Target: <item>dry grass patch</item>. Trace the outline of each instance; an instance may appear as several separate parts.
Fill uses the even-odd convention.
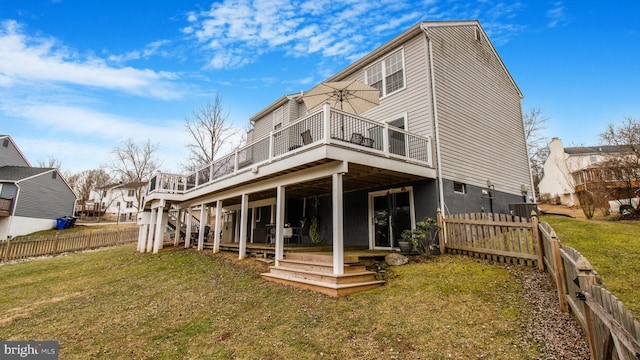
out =
[[[192,358],[227,359],[422,359],[537,359],[540,347],[523,328],[531,321],[529,311],[521,296],[522,286],[508,268],[461,257],[443,256],[427,262],[393,268],[386,286],[339,300],[265,281],[258,276],[268,265],[253,259],[238,261],[235,254],[214,254],[183,250],[163,251],[156,255],[136,253],[132,244],[103,250],[53,258],[48,260],[0,266],[0,308],[30,307],[26,314],[0,324],[0,338],[8,340],[51,339],[60,341],[61,359],[103,358],[108,359],[153,358],[160,359]],[[8,317],[7,311],[1,311],[0,318]]]

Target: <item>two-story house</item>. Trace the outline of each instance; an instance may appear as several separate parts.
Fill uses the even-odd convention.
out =
[[[55,228],[57,219],[67,216],[73,216],[76,195],[56,168],[46,168],[32,167],[10,136],[6,135],[0,135],[0,240],[6,240],[7,238]]]
[[[635,176],[628,177],[618,169],[611,167],[610,160],[623,157],[631,151],[621,146],[607,145],[564,147],[561,139],[553,138],[549,144],[550,154],[544,165],[544,175],[539,184],[540,194],[548,198],[557,198],[558,204],[570,206],[580,205],[580,195],[588,191],[597,199],[592,199],[596,206],[606,206],[608,201],[617,207],[621,204],[617,201],[623,202],[638,197],[638,191],[639,185]]]
[[[532,186],[521,109],[522,94],[478,21],[448,21],[419,23],[329,78],[325,82],[359,82],[379,90],[378,104],[359,114],[326,105],[307,109],[304,92],[281,97],[252,117],[247,145],[193,173],[184,175],[160,174],[151,179],[141,225],[139,250],[156,252],[162,245],[163,214],[172,207],[187,215],[178,217],[182,221],[193,222],[193,211],[197,209],[201,227],[208,222],[208,216],[215,218],[214,251],[224,242],[238,243],[239,258],[244,257],[250,244],[274,242],[276,267],[284,263],[284,242],[329,245],[332,252],[332,271],[337,277],[345,274],[345,247],[387,250],[397,250],[400,234],[425,217],[435,217],[438,208],[447,213],[482,212],[509,213],[509,204],[523,202]]]
[[[104,186],[103,188],[92,190],[89,195],[89,199],[83,204],[83,211],[94,216],[98,216],[116,220],[120,222],[129,222],[136,221],[137,214],[142,207],[142,194],[146,194],[146,187],[149,182],[139,182],[123,183],[119,182]]]

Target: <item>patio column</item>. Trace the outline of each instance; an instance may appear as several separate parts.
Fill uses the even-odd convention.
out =
[[[333,273],[336,275],[340,275],[344,274],[344,257],[343,224],[343,173],[337,173],[332,175],[332,203],[333,237]]]
[[[239,233],[240,235],[239,242],[239,259],[243,259],[246,257],[247,241],[247,235],[248,213],[248,204],[249,194],[242,194],[241,201],[240,227]]]
[[[207,216],[207,206],[204,204],[201,205],[199,229],[197,250],[201,251],[203,250],[204,240],[204,236]]]
[[[178,209],[177,212],[175,226],[174,245],[175,246],[177,246],[180,240],[181,224],[181,217],[182,213],[183,213],[181,209]]]
[[[215,228],[214,233],[214,245],[213,249],[214,253],[215,253],[219,252],[220,242],[220,231],[222,223],[222,200],[217,200],[216,205],[215,225],[214,228]]]
[[[145,251],[146,244],[146,240],[148,235],[149,227],[149,223],[140,225],[138,242],[137,247],[137,251],[144,253]]]
[[[156,215],[157,209],[151,209],[151,214],[149,220],[149,229],[147,239],[146,248],[146,252],[152,252],[153,248],[153,242],[155,230],[154,228],[156,217]]]
[[[276,212],[275,227],[276,231],[275,256],[276,266],[279,266],[279,261],[283,260],[284,250],[284,239],[283,235],[284,223],[285,201],[286,192],[284,186],[277,186],[276,205]]]
[[[161,248],[162,248],[163,242],[163,209],[164,208],[161,207],[157,208],[157,210],[155,228],[155,236],[154,242],[153,253],[158,253]]]
[[[186,215],[186,220],[185,241],[185,248],[189,248],[191,244],[190,245],[191,241],[192,219],[193,215],[192,213],[192,209],[190,206],[187,210]]]

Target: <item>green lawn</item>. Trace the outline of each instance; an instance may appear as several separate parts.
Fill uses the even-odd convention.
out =
[[[388,282],[384,287],[345,298],[337,299],[264,281],[258,276],[267,266],[254,259],[238,261],[233,254],[200,253],[192,250],[167,250],[155,255],[136,253],[134,244],[22,263],[0,265],[0,340],[59,340],[61,359],[146,359],[396,359],[537,359],[541,348],[525,330],[532,318],[521,295],[522,287],[517,276],[505,266],[492,265],[466,257],[442,256],[429,261],[394,268]]]
[[[603,280],[606,288],[620,299],[636,318],[640,318],[640,221],[632,221],[589,220],[547,215],[540,219],[549,223],[555,230],[562,243],[572,247],[586,257]]]

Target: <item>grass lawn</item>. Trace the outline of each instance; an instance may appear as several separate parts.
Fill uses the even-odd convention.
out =
[[[532,319],[521,296],[522,286],[514,273],[504,266],[488,264],[464,257],[442,256],[429,261],[394,268],[387,284],[381,288],[339,299],[300,290],[261,280],[259,274],[267,265],[254,259],[238,261],[235,254],[200,253],[192,250],[167,250],[154,255],[135,253],[135,244],[40,260],[0,266],[0,340],[59,340],[61,359],[103,358],[108,359],[203,359],[463,359],[476,358],[499,359],[537,359],[541,348],[524,329]]]
[[[620,299],[636,318],[640,318],[640,221],[587,220],[583,218],[571,218],[559,216],[545,215],[540,219],[549,223],[554,229],[563,244],[573,247],[586,257],[603,280],[606,288]]]

